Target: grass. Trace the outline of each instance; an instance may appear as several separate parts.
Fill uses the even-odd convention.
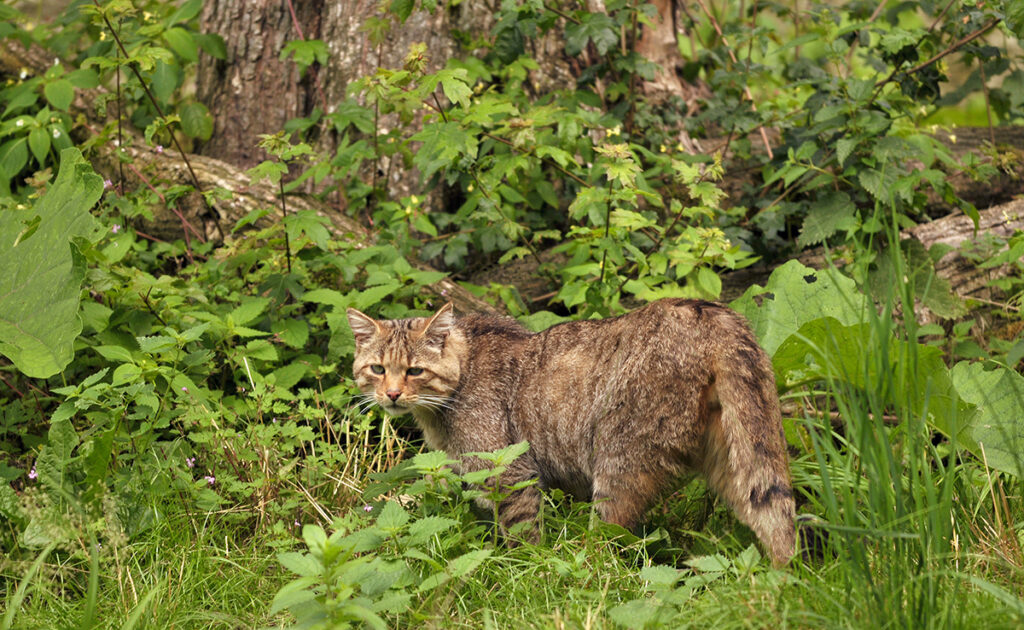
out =
[[[550,495],[544,509],[545,533],[541,546],[493,547],[487,528],[474,524],[464,503],[428,500],[423,478],[403,482],[390,495],[401,499],[412,521],[448,516],[462,524],[414,545],[395,532],[360,557],[409,567],[392,587],[411,597],[398,613],[380,612],[388,627],[483,628],[597,628],[616,627],[725,628],[1018,628],[1024,626],[1024,506],[1021,480],[992,470],[929,431],[924,418],[891,401],[916,397],[913,370],[888,371],[890,354],[913,366],[915,345],[893,342],[904,334],[886,311],[873,314],[862,369],[867,388],[851,388],[841,372],[852,367],[839,348],[820,348],[833,377],[801,393],[804,412],[787,420],[789,434],[803,443],[791,463],[805,533],[820,543],[817,556],[796,559],[784,570],[772,570],[756,550],[753,535],[709,495],[702,481],[694,480],[649,513],[646,539],[597,523],[593,508]],[[87,524],[69,528],[60,544],[45,550],[25,548],[0,560],[0,595],[5,603],[0,628],[257,628],[289,625],[288,612],[270,612],[275,596],[294,576],[283,568],[277,554],[304,551],[296,521],[269,517],[265,506],[205,514],[168,497],[160,520],[132,538],[103,536],[104,545],[94,552]],[[360,493],[376,472],[389,470],[416,448],[394,424],[379,426],[352,412],[318,427],[342,456],[337,470],[290,468],[275,500],[289,494],[306,521],[351,531],[373,527],[382,518],[381,503],[366,515]],[[328,583],[354,585],[352,594],[337,586],[332,601],[344,603],[372,592],[373,573],[335,573]],[[487,549],[491,554],[470,572],[456,573],[457,555]],[[454,577],[431,589],[422,589],[426,576],[447,571]],[[320,572],[330,564],[315,553],[310,556]]]

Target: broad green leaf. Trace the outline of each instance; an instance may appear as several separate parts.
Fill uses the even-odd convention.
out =
[[[74,97],[74,88],[69,80],[63,78],[49,83],[44,86],[44,95],[49,103],[55,108],[62,111],[68,110]]]
[[[14,178],[28,162],[28,150],[26,144],[26,137],[21,137],[9,141],[0,147],[0,170],[3,177],[9,180]]]
[[[184,59],[190,62],[194,62],[198,60],[198,45],[190,32],[180,27],[173,27],[166,30],[163,34],[163,38],[174,52]]]
[[[833,270],[815,270],[805,266],[794,259],[775,269],[764,287],[753,285],[742,296],[731,303],[731,307],[746,316],[763,348],[772,356],[787,338],[798,330],[803,324],[822,317],[833,317],[845,326],[860,323],[867,307],[866,298],[857,291],[854,281]]]
[[[168,102],[176,89],[178,85],[179,77],[179,73],[173,62],[166,62],[161,60],[157,62],[153,70],[151,87],[155,96],[160,102],[164,103]]]
[[[83,327],[78,314],[81,283],[86,265],[71,240],[76,237],[89,237],[95,233],[97,224],[89,212],[102,193],[104,183],[75,148],[61,152],[61,164],[56,181],[30,211],[41,216],[40,226],[32,237],[14,246],[14,241],[23,227],[21,220],[27,213],[12,210],[0,213],[0,279],[0,352],[12,360],[21,371],[30,377],[47,378],[62,370],[73,358],[73,342]]]
[[[209,140],[213,132],[213,119],[205,105],[201,103],[195,102],[182,107],[179,112],[181,120],[182,131],[187,135],[193,138],[197,138],[203,140]]]
[[[1001,367],[987,371],[983,364],[963,361],[955,365],[950,372],[957,391],[964,400],[977,406],[978,412],[969,429],[971,439],[979,445],[976,454],[992,468],[1024,477],[1024,377],[1014,371]]]

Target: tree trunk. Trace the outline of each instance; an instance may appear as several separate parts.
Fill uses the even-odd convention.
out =
[[[204,4],[201,15],[202,32],[216,33],[224,37],[227,53],[226,60],[217,60],[204,53],[200,56],[197,75],[197,98],[209,108],[214,120],[214,134],[197,150],[201,154],[227,161],[240,168],[249,168],[267,158],[256,146],[259,134],[274,134],[290,119],[308,115],[316,99],[312,86],[319,68],[310,68],[302,78],[296,65],[291,59],[282,60],[278,57],[288,41],[299,39],[289,8],[289,0],[210,0]],[[324,12],[324,0],[295,0],[294,5],[299,26],[307,37],[319,38],[321,16]]]

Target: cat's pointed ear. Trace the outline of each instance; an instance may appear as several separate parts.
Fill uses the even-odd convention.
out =
[[[453,328],[455,323],[453,305],[449,302],[442,307],[439,311],[430,318],[424,327],[421,335],[430,345],[442,346]]]
[[[363,344],[367,342],[379,333],[381,329],[380,324],[375,320],[353,308],[347,308],[347,314],[348,320],[357,344]]]

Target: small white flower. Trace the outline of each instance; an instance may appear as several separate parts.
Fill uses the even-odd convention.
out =
[[[59,129],[54,128],[52,131],[53,138],[58,138],[62,135]]]
[[[16,121],[15,125],[20,128],[24,126],[24,120],[20,119]]]

